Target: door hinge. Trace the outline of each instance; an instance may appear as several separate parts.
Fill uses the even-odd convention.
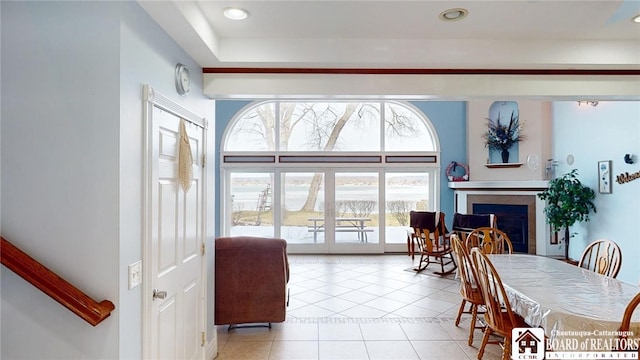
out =
[[[202,168],[206,167],[205,166],[206,160],[206,156],[204,155],[202,155]]]
[[[201,346],[204,347],[206,342],[205,336],[205,332],[203,332],[205,331],[201,332]]]
[[[206,247],[204,243],[202,243],[201,246],[201,255],[204,256],[206,252]]]

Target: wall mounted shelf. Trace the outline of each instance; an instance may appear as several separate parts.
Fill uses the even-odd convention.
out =
[[[522,163],[496,163],[492,164],[484,164],[485,167],[490,168],[517,168],[522,166],[524,164]]]

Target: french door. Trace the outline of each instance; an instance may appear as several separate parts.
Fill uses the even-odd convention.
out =
[[[384,243],[380,235],[385,222],[379,218],[380,190],[380,171],[359,171],[336,169],[327,169],[322,171],[306,172],[297,172],[287,171],[281,173],[282,205],[281,224],[280,228],[282,236],[287,239],[292,252],[302,253],[384,253]]]
[[[230,171],[226,182],[228,186],[226,226],[229,235],[277,236],[287,240],[290,253],[377,253],[406,251],[406,235],[408,228],[408,213],[412,210],[432,210],[434,206],[432,197],[433,189],[431,172],[395,172],[366,168],[358,169],[328,168],[324,169],[305,169],[265,171]]]
[[[230,235],[276,236],[286,238],[290,252],[303,253],[382,253],[384,249],[380,237],[380,228],[385,225],[380,223],[378,218],[380,198],[379,183],[380,173],[375,171],[361,172],[350,172],[325,169],[312,171],[234,172],[229,175],[229,204],[231,211],[227,219],[230,226]]]

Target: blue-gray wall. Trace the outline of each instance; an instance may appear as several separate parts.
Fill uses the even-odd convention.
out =
[[[240,100],[216,100],[215,115],[215,123],[216,133],[215,142],[216,162],[218,165],[215,170],[216,184],[216,198],[217,200],[215,205],[216,211],[215,228],[216,230],[215,235],[220,237],[220,226],[222,213],[220,212],[221,204],[224,200],[220,192],[221,191],[220,170],[219,164],[221,163],[220,158],[220,150],[223,136],[227,126],[234,116],[240,112],[244,107],[249,105],[252,101]]]
[[[68,2],[46,1],[11,2],[1,1],[0,5],[1,67],[1,209],[1,232],[4,237],[98,301],[108,299],[115,304],[115,311],[105,321],[93,327],[7,269],[1,268],[1,331],[0,358],[6,359],[142,359],[142,287],[128,290],[127,265],[142,259],[143,119],[142,86],[146,84],[196,113],[212,119],[214,103],[202,94],[202,72],[195,62],[133,1],[88,1]],[[188,64],[194,81],[191,94],[185,98],[176,94],[173,78],[176,62]],[[213,321],[208,336],[215,336]]]
[[[447,215],[447,222],[450,227],[454,206],[453,191],[447,187],[447,179],[444,171],[450,162],[454,161],[466,163],[467,146],[466,137],[467,139],[466,114],[467,110],[466,102],[458,101],[412,101],[411,103],[426,115],[432,123],[437,133],[441,148],[441,169],[440,210]],[[251,102],[234,100],[218,100],[216,104],[216,153],[220,159],[220,148],[225,129],[234,116]],[[218,186],[216,199],[219,199],[215,213],[220,214],[220,202],[224,200],[220,195],[220,186]],[[219,235],[220,222],[219,215],[216,223],[217,235]],[[221,184],[219,177],[220,173],[218,168],[216,174],[216,184]]]
[[[4,267],[1,271],[2,326],[1,355],[2,359],[73,358],[119,358],[118,334],[120,323],[120,308],[118,278],[118,211],[119,55],[119,8],[103,3],[2,2],[2,50],[2,235],[7,239],[95,299],[110,299],[116,306],[115,314],[100,325],[94,328]]]
[[[615,183],[616,175],[627,172],[632,173],[640,171],[640,163],[637,159],[640,155],[640,102],[630,101],[600,102],[597,107],[587,106],[580,106],[574,101],[554,102],[552,107],[553,158],[560,162],[556,172],[558,176],[578,168],[580,181],[596,191],[595,204],[598,212],[590,215],[591,221],[572,226],[571,232],[576,234],[570,239],[569,256],[574,259],[579,259],[585,246],[594,240],[603,238],[615,241],[622,249],[622,265],[618,279],[637,285],[640,280],[640,242],[637,227],[640,217],[640,179],[624,184]],[[613,177],[612,194],[598,194],[597,162],[601,160],[611,160]],[[625,164],[624,154],[633,154],[636,158],[635,164]],[[575,160],[573,165],[568,165],[566,159],[569,154],[573,155]]]
[[[467,156],[467,107],[466,102],[458,101],[413,101],[412,104],[419,108],[431,121],[437,132],[441,148],[440,201],[440,211],[445,212],[447,225],[451,228],[452,219],[454,211],[454,194],[453,190],[447,187],[448,181],[446,177],[445,170],[452,161],[468,163]]]

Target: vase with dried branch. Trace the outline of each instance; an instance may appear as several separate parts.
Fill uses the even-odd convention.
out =
[[[526,138],[521,133],[524,124],[519,120],[519,116],[512,111],[509,123],[501,123],[500,115],[499,112],[496,119],[487,118],[488,122],[487,130],[485,132],[482,136],[485,141],[485,147],[495,151],[500,151],[501,153],[503,163],[508,163],[509,157],[509,149],[519,142]]]

